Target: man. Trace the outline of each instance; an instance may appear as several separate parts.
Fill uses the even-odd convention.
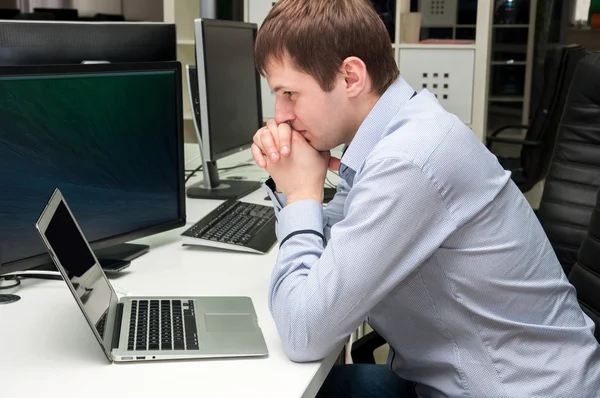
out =
[[[319,396],[400,396],[408,379],[420,397],[597,397],[600,393],[600,348],[594,338],[592,321],[580,310],[573,287],[568,282],[532,209],[492,154],[457,117],[445,111],[427,89],[417,93],[400,76],[393,58],[388,35],[368,0],[281,0],[275,5],[261,26],[256,43],[257,66],[276,95],[276,117],[256,133],[252,150],[254,160],[273,177],[267,184],[276,206],[280,246],[269,293],[271,311],[288,356],[294,361],[315,361],[335,352],[364,319],[390,344],[389,367],[349,365],[333,369],[322,388]],[[339,169],[341,178],[335,198],[323,210],[322,201],[326,168]],[[340,160],[332,158],[329,151],[343,143],[348,147]]]

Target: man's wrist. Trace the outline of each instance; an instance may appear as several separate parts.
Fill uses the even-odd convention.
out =
[[[320,203],[323,203],[323,192],[321,192],[317,194],[316,193],[296,194],[286,195],[287,198],[286,205],[290,205],[294,202],[305,200],[314,200]]]

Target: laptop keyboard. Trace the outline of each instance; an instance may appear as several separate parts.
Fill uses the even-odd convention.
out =
[[[194,304],[193,300],[132,300],[127,351],[166,350],[199,350]]]

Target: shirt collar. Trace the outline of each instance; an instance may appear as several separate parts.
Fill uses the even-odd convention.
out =
[[[342,165],[356,172],[368,155],[383,136],[385,132],[385,128],[397,113],[414,94],[414,90],[402,77],[398,77],[398,79],[391,84],[379,99],[374,107],[369,113],[359,128],[354,138],[343,154],[341,161]]]

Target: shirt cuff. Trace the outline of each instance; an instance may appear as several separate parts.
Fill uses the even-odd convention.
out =
[[[302,200],[292,203],[284,207],[279,214],[278,219],[278,235],[280,242],[284,242],[290,234],[298,234],[299,231],[313,232],[322,237],[323,231],[323,207],[320,202],[313,200]]]
[[[276,215],[278,214],[285,205],[287,201],[286,197],[283,193],[279,193],[275,192],[275,184],[272,178],[270,178],[264,182],[265,189],[269,197],[270,197],[274,204]]]

